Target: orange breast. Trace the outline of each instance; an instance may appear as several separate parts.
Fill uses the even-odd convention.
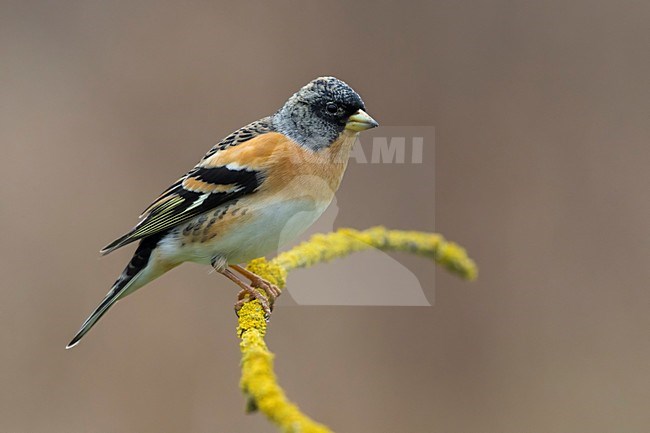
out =
[[[285,148],[281,151],[275,152],[270,156],[268,170],[268,177],[260,192],[265,191],[276,193],[285,190],[285,194],[292,196],[308,195],[313,197],[317,200],[330,201],[339,187],[348,162],[350,150],[357,136],[342,134],[340,138],[329,147],[315,151],[301,146],[290,140],[285,141]]]
[[[266,133],[239,145],[219,151],[200,165],[205,167],[226,166],[232,169],[245,169],[259,171],[265,175],[265,180],[259,190],[255,193],[256,199],[264,200],[276,195],[284,196],[288,199],[303,196],[309,196],[319,201],[330,201],[339,187],[347,165],[351,148],[357,136],[346,131],[329,147],[315,151],[301,146],[284,135],[276,132]]]

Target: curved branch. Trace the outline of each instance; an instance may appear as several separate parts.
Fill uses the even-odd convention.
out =
[[[340,229],[332,233],[315,235],[309,240],[299,245],[269,261],[263,258],[251,261],[246,268],[282,289],[284,289],[288,272],[297,268],[303,268],[349,255],[350,253],[374,248],[385,251],[401,251],[408,252],[432,259],[441,266],[467,280],[474,280],[477,276],[477,267],[467,255],[464,249],[456,244],[445,240],[441,235],[414,231],[387,230],[383,227],[376,227],[361,231],[350,229]],[[273,368],[273,355],[268,349],[264,340],[267,326],[262,308],[257,299],[245,303],[239,312],[237,333],[240,339],[240,347],[242,354],[242,373],[240,387],[248,399],[248,411],[260,410],[285,433],[332,433],[327,427],[312,420],[300,412],[297,406],[289,401],[278,383]]]

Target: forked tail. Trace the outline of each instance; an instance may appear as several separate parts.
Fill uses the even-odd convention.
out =
[[[99,320],[118,300],[131,293],[157,277],[161,274],[154,270],[154,264],[150,262],[151,255],[161,236],[156,236],[143,239],[137,249],[129,263],[100,304],[84,322],[78,332],[66,347],[66,349],[74,347],[83,337]]]

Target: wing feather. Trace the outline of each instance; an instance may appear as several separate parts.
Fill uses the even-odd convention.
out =
[[[269,119],[263,119],[249,125],[230,135],[212,148],[199,164],[164,191],[141,215],[141,221],[128,233],[112,242],[100,251],[104,255],[132,242],[168,229],[230,201],[255,192],[263,182],[266,174],[264,168],[257,164],[253,167],[241,160],[234,164],[228,163],[228,153],[232,152],[233,146],[244,146],[252,149],[251,156],[256,154],[255,148],[259,146],[269,147],[268,132],[272,132]],[[223,163],[219,165],[201,166],[205,161],[216,154],[224,154]]]

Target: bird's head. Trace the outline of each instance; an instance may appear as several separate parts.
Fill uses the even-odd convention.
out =
[[[333,77],[319,77],[306,85],[293,95],[273,117],[273,121],[279,131],[287,135],[299,143],[315,150],[327,147],[337,140],[342,133],[354,134],[378,126],[377,122],[365,112],[365,106],[361,98],[352,88],[342,81]]]

